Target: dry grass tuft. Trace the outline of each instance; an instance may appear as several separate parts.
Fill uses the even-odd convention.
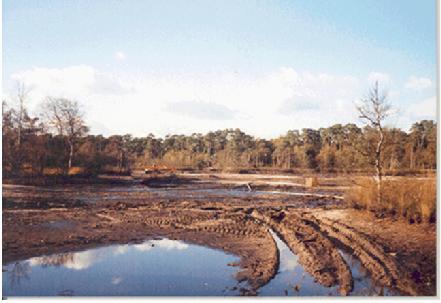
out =
[[[68,175],[79,175],[85,173],[85,169],[82,167],[71,167],[68,172]]]
[[[48,176],[62,175],[63,173],[63,169],[61,168],[50,168],[48,167],[43,169],[43,175]]]
[[[360,178],[354,182],[356,184],[345,194],[345,200],[351,207],[373,211],[380,216],[386,215],[404,217],[408,219],[410,223],[417,222],[435,222],[436,214],[436,178],[404,178],[394,177],[383,180],[382,193],[382,200],[381,205],[378,205],[376,196],[377,192],[377,184],[373,178]]]

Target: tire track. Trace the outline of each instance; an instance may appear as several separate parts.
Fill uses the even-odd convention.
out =
[[[351,291],[353,287],[353,281],[351,272],[348,265],[330,240],[319,231],[296,215],[292,214],[287,214],[282,211],[271,211],[262,212],[255,210],[251,215],[255,218],[262,221],[273,229],[281,239],[285,242],[292,252],[299,256],[299,262],[304,268],[309,273],[321,284],[327,288],[339,284],[339,291],[341,295],[348,295]]]
[[[327,236],[352,251],[355,256],[359,259],[362,264],[371,274],[373,279],[385,286],[397,289],[406,294],[411,295],[417,295],[412,281],[401,274],[394,260],[388,255],[384,251],[379,245],[369,240],[367,236],[342,223],[325,218],[318,219],[311,215],[307,215],[304,219],[312,223]]]

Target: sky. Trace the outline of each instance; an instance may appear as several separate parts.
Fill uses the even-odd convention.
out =
[[[92,134],[131,134],[135,136],[202,133],[218,129],[238,128],[259,138],[275,138],[292,129],[327,127],[336,123],[355,123],[361,126],[355,107],[376,80],[386,92],[394,110],[387,122],[389,126],[407,130],[414,122],[424,119],[436,119],[436,0],[343,0],[203,1],[109,0],[79,1],[3,0],[3,66],[3,98],[13,105],[16,83],[21,82],[31,89],[27,106],[32,114],[38,115],[41,103],[46,96],[69,98],[79,101]]]

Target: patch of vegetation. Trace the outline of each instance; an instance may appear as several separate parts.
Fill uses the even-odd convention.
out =
[[[381,204],[377,202],[377,182],[372,178],[359,178],[355,183],[351,190],[348,190],[345,196],[345,200],[351,207],[373,211],[379,216],[387,216],[404,217],[411,223],[418,223],[425,222],[434,223],[436,219],[436,178],[426,178],[422,179],[414,178],[401,178],[387,179],[383,180]]]

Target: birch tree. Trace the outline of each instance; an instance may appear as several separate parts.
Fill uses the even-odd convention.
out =
[[[370,89],[366,98],[362,99],[362,104],[356,107],[359,114],[359,118],[376,130],[377,136],[374,158],[375,158],[375,165],[377,189],[377,201],[378,205],[381,205],[382,199],[382,188],[383,166],[382,156],[384,147],[384,140],[385,136],[384,131],[384,121],[390,114],[391,106],[387,101],[387,95],[385,91],[380,91],[377,80],[371,89]]]

